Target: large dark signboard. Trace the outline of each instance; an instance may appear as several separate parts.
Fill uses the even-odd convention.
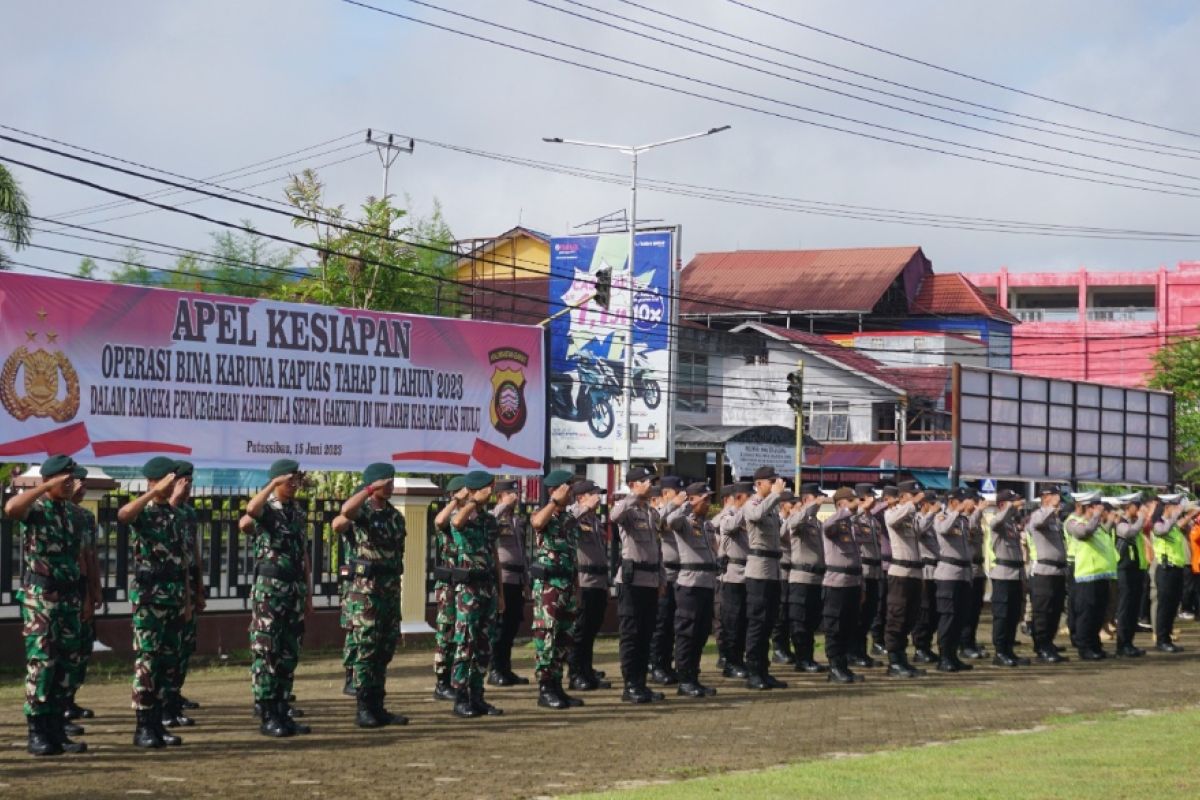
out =
[[[1167,487],[1172,481],[1171,464],[1174,431],[1172,425],[1173,397],[1171,393],[1054,379],[961,365],[954,370],[954,399],[955,465],[959,477],[1040,481],[1087,482]]]

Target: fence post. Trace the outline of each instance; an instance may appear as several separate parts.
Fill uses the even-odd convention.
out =
[[[427,596],[426,592],[429,528],[427,509],[430,503],[442,493],[434,483],[422,478],[395,478],[395,491],[390,501],[404,514],[406,524],[405,573],[402,580],[401,599],[402,632],[406,634],[421,634],[434,632],[426,621]]]

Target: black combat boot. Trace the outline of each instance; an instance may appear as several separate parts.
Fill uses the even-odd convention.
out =
[[[55,742],[64,753],[79,754],[87,752],[87,744],[83,742],[76,742],[71,740],[68,735],[67,726],[79,731],[78,735],[82,735],[83,728],[69,723],[65,716],[65,712],[56,705],[55,712],[47,716],[47,730]]]
[[[450,684],[450,671],[448,668],[436,672],[436,683],[433,695],[434,699],[448,701],[457,701],[457,694]]]
[[[554,681],[550,679],[544,679],[539,681],[537,706],[557,710],[564,710],[570,707],[565,697],[561,696],[557,690]]]
[[[194,720],[183,713],[181,696],[176,692],[167,692],[164,697],[162,722],[167,727],[185,727],[195,725]]]
[[[151,712],[151,723],[155,728],[159,736],[167,747],[180,746],[183,742],[182,738],[167,731],[163,722],[164,707],[162,701],[159,701]]]
[[[469,692],[469,701],[471,705],[480,715],[491,716],[499,716],[504,714],[502,710],[486,702],[483,698],[483,688],[476,689],[472,688]]]
[[[357,695],[354,683],[353,668],[345,668],[345,678],[342,693],[344,696],[356,697]]]
[[[386,724],[376,716],[370,689],[363,688],[358,690],[356,697],[357,705],[355,724],[361,728],[380,728]]]
[[[767,690],[771,688],[769,684],[764,678],[764,676],[755,672],[749,674],[746,680],[746,688],[753,690]]]
[[[873,668],[881,666],[880,662],[863,653],[856,653],[849,658],[849,663],[856,667],[865,668]]]
[[[773,663],[782,665],[795,663],[795,659],[787,649],[783,647],[776,646],[773,650],[772,659]]]
[[[561,678],[554,680],[554,687],[559,697],[566,701],[571,708],[582,707],[584,703],[583,699],[572,697],[566,693],[562,684]]]
[[[917,648],[914,654],[912,661],[916,663],[935,664],[939,661],[938,656],[931,650],[927,648]]]
[[[655,683],[666,686],[676,684],[678,679],[674,679],[666,667],[656,666],[651,670],[650,679]]]
[[[311,733],[311,727],[296,721],[299,718],[304,716],[304,712],[291,706],[288,700],[279,701],[279,709],[281,717],[284,722],[293,734],[307,734]]]
[[[136,747],[159,749],[164,747],[165,743],[157,731],[157,726],[151,721],[157,713],[157,709],[136,709],[136,727],[133,738],[133,743]]]
[[[903,651],[897,652],[889,652],[888,655],[889,662],[887,672],[888,676],[907,678],[913,678],[918,676],[918,671],[910,666],[906,664],[906,659]]]
[[[375,690],[372,696],[372,701],[374,705],[374,713],[377,719],[381,720],[386,725],[396,725],[400,726],[407,725],[410,719],[403,715],[390,713],[384,706],[384,699],[386,695],[384,689],[380,688]]]
[[[784,689],[788,688],[788,684],[785,682],[768,673],[763,675],[763,679],[770,689]]]
[[[588,676],[597,689],[612,689],[612,683],[605,679],[605,674],[603,671],[599,671],[589,668]]]
[[[957,661],[947,657],[943,657],[938,663],[936,667],[938,672],[955,673],[962,671]]]
[[[727,662],[723,669],[722,673],[725,678],[740,679],[745,679],[749,677],[748,672],[744,665],[732,664]]]
[[[58,755],[63,753],[62,747],[58,744],[54,737],[48,733],[46,722],[50,719],[49,715],[38,715],[34,716],[27,716],[28,735],[27,746],[27,752],[34,756],[43,756]]]
[[[456,716],[467,718],[472,718],[482,715],[472,706],[470,696],[466,688],[455,690],[455,699],[452,711]]]
[[[599,688],[598,682],[587,676],[577,674],[570,677],[569,685],[572,690],[587,692],[595,690]]]
[[[992,660],[993,666],[1008,667],[1018,667],[1018,661],[1014,656],[1003,653],[997,653]]]
[[[508,687],[516,684],[511,681],[506,673],[494,669],[489,672],[486,683],[489,685],[500,687]]]
[[[260,733],[276,738],[283,738],[295,735],[282,711],[282,703],[272,700],[263,700],[259,704],[262,710],[261,716]]]
[[[862,678],[851,671],[845,658],[831,660],[829,668],[827,681],[842,684],[852,684]]]
[[[63,731],[69,736],[81,736],[85,734],[85,728],[72,721],[64,716]]]
[[[510,684],[511,685],[527,685],[530,683],[529,679],[523,676],[520,676],[514,673],[510,669],[506,671],[506,677]]]
[[[78,706],[75,700],[75,694],[73,691],[67,700],[66,709],[66,715],[68,720],[83,719],[90,719],[94,717],[94,712],[90,709]]]
[[[689,676],[684,676],[681,681],[677,689],[677,695],[695,698],[707,697],[705,689]]]
[[[199,703],[191,700],[184,696],[180,695],[180,704],[182,709],[187,710],[193,710],[198,709],[201,707]]]
[[[627,702],[633,704],[642,704],[651,703],[653,699],[648,692],[643,689],[634,681],[626,681],[621,698],[623,702]]]

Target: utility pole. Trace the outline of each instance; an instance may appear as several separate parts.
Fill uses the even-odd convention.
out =
[[[390,168],[400,153],[411,154],[415,148],[415,140],[410,137],[398,136],[389,132],[384,139],[382,134],[376,136],[372,129],[367,129],[366,138],[367,143],[375,146],[383,169],[383,175],[381,199],[387,199],[388,193]]]
[[[788,403],[794,412],[796,433],[794,458],[796,471],[794,478],[794,485],[798,488],[801,482],[804,457],[803,421],[804,415],[804,390],[803,386],[804,360],[798,360],[796,369],[788,374]]]
[[[637,213],[637,172],[638,156],[642,153],[657,147],[708,136],[728,130],[732,126],[724,125],[700,132],[642,145],[623,145],[574,140],[557,137],[542,137],[545,143],[566,144],[615,150],[631,157],[630,216],[628,223],[629,237],[628,276],[628,304],[625,310],[623,398],[622,428],[624,435],[622,478],[628,473],[632,456],[632,428],[631,417],[633,354],[632,349],[633,327],[633,281],[635,269]]]

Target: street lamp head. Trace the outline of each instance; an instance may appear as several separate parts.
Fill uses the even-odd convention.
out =
[[[731,129],[732,125],[722,125],[724,126],[715,127],[709,130],[706,134],[710,135],[722,132]]]
[[[563,139],[560,137],[543,137],[542,141],[549,143],[563,143]]]

